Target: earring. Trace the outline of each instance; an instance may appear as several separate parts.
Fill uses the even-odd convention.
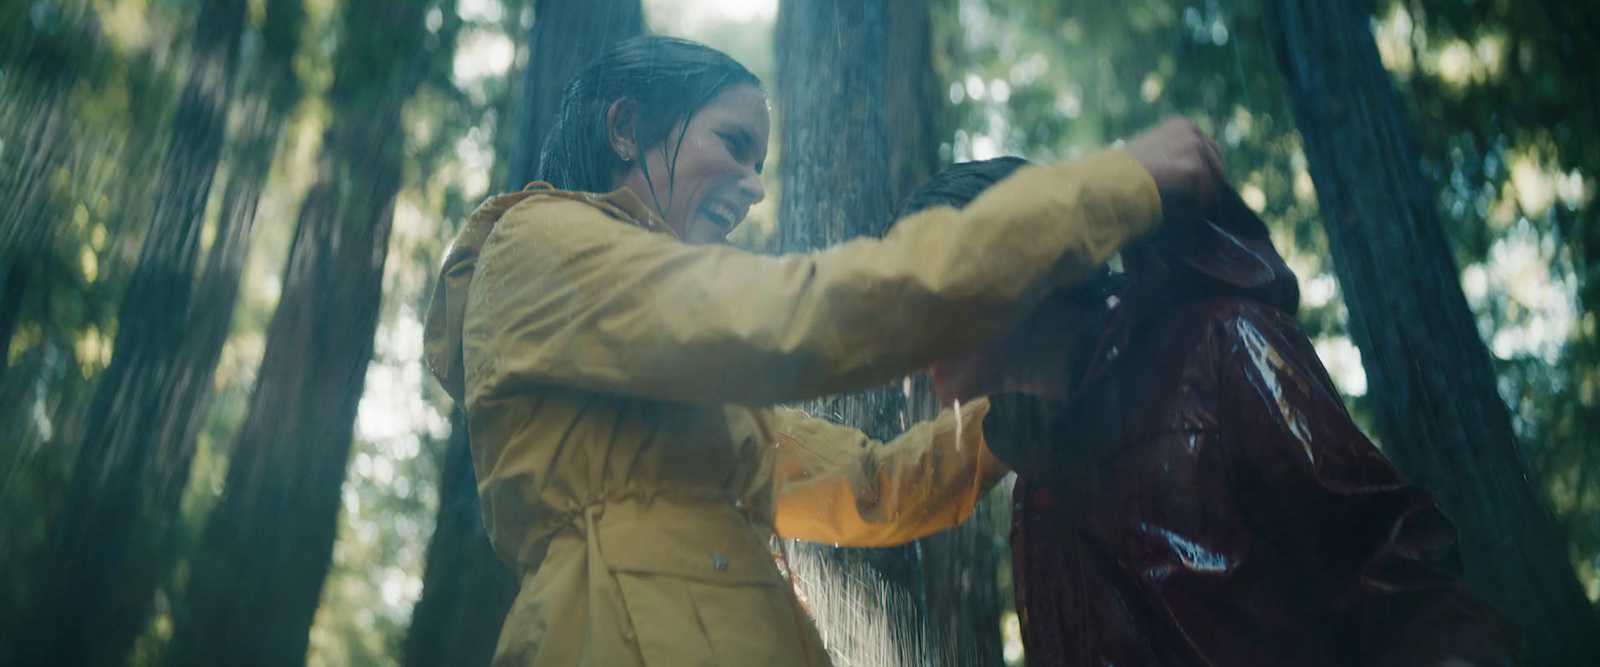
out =
[[[627,151],[623,151],[620,155],[621,160],[625,162],[630,162],[632,158],[631,152]]]

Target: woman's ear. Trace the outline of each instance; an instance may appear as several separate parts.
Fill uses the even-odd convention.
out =
[[[640,158],[636,137],[639,105],[636,100],[625,98],[614,102],[607,111],[606,124],[609,143],[617,156],[626,163]]]

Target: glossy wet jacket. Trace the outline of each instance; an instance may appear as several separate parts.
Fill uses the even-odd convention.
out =
[[[1124,254],[1129,274],[1123,302],[1090,341],[1094,356],[1065,403],[1008,395],[995,398],[986,436],[999,457],[1020,473],[1014,492],[1012,544],[1018,602],[1030,667],[1242,665],[1306,666],[1431,665],[1450,654],[1484,665],[1514,664],[1512,633],[1495,612],[1458,578],[1453,526],[1429,493],[1403,479],[1353,422],[1294,315],[1298,300],[1295,278],[1273,248],[1260,220],[1230,192],[1217,216],[1188,239],[1162,239]]]

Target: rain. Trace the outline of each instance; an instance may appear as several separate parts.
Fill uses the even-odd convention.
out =
[[[0,665],[525,665],[517,642],[559,626],[602,636],[614,625],[628,654],[556,631],[526,641],[549,659],[702,665],[651,637],[680,634],[668,617],[692,618],[720,664],[738,664],[741,637],[797,641],[792,663],[843,667],[1112,664],[1116,637],[1134,636],[1146,662],[1183,665],[1213,644],[1179,637],[1195,621],[1289,615],[1239,588],[1256,563],[1250,549],[1304,552],[1306,563],[1355,551],[1379,534],[1403,552],[1409,532],[1438,528],[1448,554],[1429,564],[1460,585],[1519,645],[1520,665],[1600,664],[1600,8],[1560,0],[7,0],[0,4]],[[693,188],[624,192],[637,163],[651,186],[698,174],[689,144],[624,147],[613,130],[607,186],[581,196],[603,223],[618,225],[541,276],[554,288],[483,276],[520,271],[559,251],[552,228],[531,228],[528,246],[494,256],[491,248],[525,227],[474,217],[498,195],[548,201],[533,184],[561,173],[545,157],[576,105],[573,80],[610,47],[645,34],[693,40],[732,58],[757,81],[771,117],[765,145],[733,145],[728,158],[750,168],[715,243],[701,244],[672,204],[703,194]],[[1154,341],[1183,339],[1175,303],[1135,299],[1161,255],[1183,295],[1219,296],[1269,308],[1287,336],[1235,321],[1209,333],[1235,343],[1195,381],[1193,372],[1152,390],[1132,379]],[[675,510],[672,477],[714,476],[761,562],[745,561],[708,518],[697,532],[636,523],[659,563],[617,555],[605,506],[637,503],[641,517]],[[1180,117],[1215,143],[1224,193],[1184,209],[1155,172],[1103,184],[1148,132]],[[1042,166],[974,209],[1019,212],[982,219],[907,205],[951,166],[1011,156]],[[1358,527],[1334,499],[1280,517],[1319,485],[1374,483],[1316,477],[1356,460],[1395,479],[1359,510],[1406,505],[1418,518]],[[1011,361],[987,391],[956,397],[933,377],[992,345],[1060,348]],[[476,358],[491,326],[474,314],[544,300],[568,310],[524,315],[525,348],[558,351]],[[848,441],[785,478],[811,427],[781,427],[784,418],[847,426]],[[1095,316],[1039,315],[1084,283],[1114,285],[1091,299]],[[778,600],[797,623],[775,630],[725,601]],[[1046,474],[1006,446],[1007,435],[1073,459]],[[1282,428],[1289,463],[1248,453],[1252,429]],[[1052,415],[1040,432],[999,395],[1045,397]],[[646,586],[681,586],[676,613],[650,617]],[[1040,233],[986,246],[972,220]],[[1193,258],[1219,246],[1167,230],[1223,230],[1222,258]],[[680,236],[686,246],[651,255],[637,235]],[[1095,225],[1147,211],[1143,236]],[[1058,246],[1066,260],[1034,271],[1027,253]],[[1082,239],[1020,221],[1038,209]],[[537,424],[540,432],[494,442],[503,423]],[[1203,357],[1165,357],[1140,382]],[[573,404],[570,422],[538,421],[535,412]],[[581,120],[611,132],[619,106]],[[1355,454],[1325,453],[1321,438],[1355,442]],[[964,256],[970,246],[1012,248],[1016,256]],[[1317,474],[1263,491],[1303,463]],[[1227,216],[1265,223],[1244,241]],[[683,327],[735,324],[686,342]],[[688,287],[671,282],[676,270],[714,278]],[[1258,260],[1272,279],[1232,279]],[[1121,248],[1081,264],[1104,239]],[[602,573],[552,585],[557,572]]]

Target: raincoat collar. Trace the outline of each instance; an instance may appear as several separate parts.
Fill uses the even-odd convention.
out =
[[[527,200],[548,196],[583,202],[595,207],[617,220],[678,239],[676,233],[633,192],[626,188],[603,194],[555,189],[546,182],[534,182],[518,192],[499,195],[488,199],[469,215],[447,253],[437,278],[425,321],[424,336],[425,360],[430,371],[458,404],[464,405],[466,394],[462,349],[462,340],[468,292],[480,252],[495,224],[513,208]]]
[[[679,238],[676,232],[632,190],[626,187],[619,188],[609,193],[599,194],[579,191],[559,190],[546,182],[539,181],[527,185],[523,191],[570,199],[591,204],[617,219],[654,232],[666,233],[674,238]]]

